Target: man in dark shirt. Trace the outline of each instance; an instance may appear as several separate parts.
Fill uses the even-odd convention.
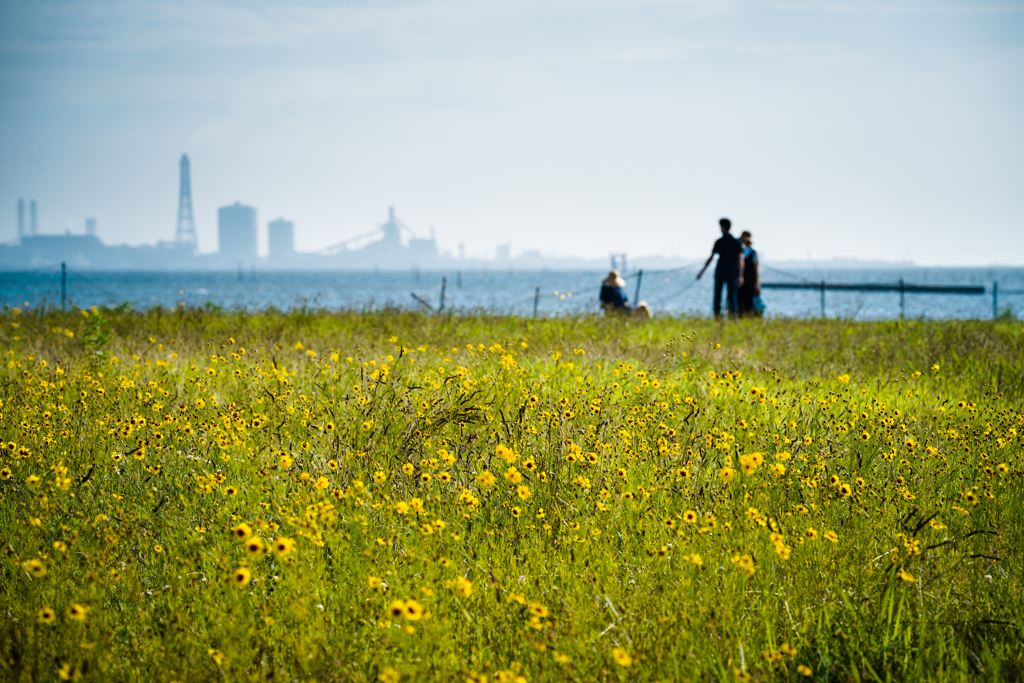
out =
[[[721,292],[723,283],[727,290],[727,306],[730,314],[736,314],[738,310],[737,290],[743,283],[744,262],[741,243],[730,234],[731,222],[728,218],[722,218],[719,222],[722,234],[721,238],[716,241],[711,254],[697,276],[698,281],[710,264],[716,254],[719,256],[715,272],[715,278],[713,302],[714,314],[717,318],[721,316]]]

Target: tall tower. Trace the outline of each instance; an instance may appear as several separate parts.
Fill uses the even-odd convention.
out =
[[[17,206],[18,222],[18,235],[19,241],[25,237],[25,220],[24,212],[25,214],[24,200],[19,197]]]
[[[37,207],[36,200],[32,199],[30,203],[30,233],[33,237],[37,236]]]
[[[193,215],[190,178],[190,163],[187,155],[183,155],[180,162],[180,176],[179,209],[175,240],[179,244],[189,246],[194,254],[197,248],[197,238]]]

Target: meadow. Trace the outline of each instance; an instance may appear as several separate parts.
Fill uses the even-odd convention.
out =
[[[543,319],[306,311],[249,313],[194,309],[7,310],[0,313],[0,546],[0,678],[13,681],[526,681],[1010,680],[1024,677],[1024,481],[1024,329],[1020,321],[766,321]]]

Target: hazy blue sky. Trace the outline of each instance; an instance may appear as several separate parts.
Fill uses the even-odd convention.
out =
[[[716,1],[598,0],[446,0],[349,2],[73,1],[0,0],[0,241],[15,238],[17,197],[38,199],[42,232],[82,231],[85,216],[95,216],[104,241],[139,243],[174,237],[180,154],[189,153],[201,250],[216,249],[216,208],[238,200],[257,207],[261,225],[282,215],[296,222],[298,248],[313,250],[382,223],[390,203],[410,226],[425,235],[434,224],[442,247],[482,255],[501,242],[551,253],[603,256],[607,253],[705,255],[724,214],[752,233],[765,258],[910,258],[925,264],[1024,264],[1024,1],[953,0],[878,2],[867,0]]]

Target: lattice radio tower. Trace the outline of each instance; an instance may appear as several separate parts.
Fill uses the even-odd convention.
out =
[[[190,163],[187,155],[183,155],[180,162],[180,176],[179,211],[175,239],[177,243],[190,246],[194,254],[197,248],[197,239],[192,206],[190,176]]]

